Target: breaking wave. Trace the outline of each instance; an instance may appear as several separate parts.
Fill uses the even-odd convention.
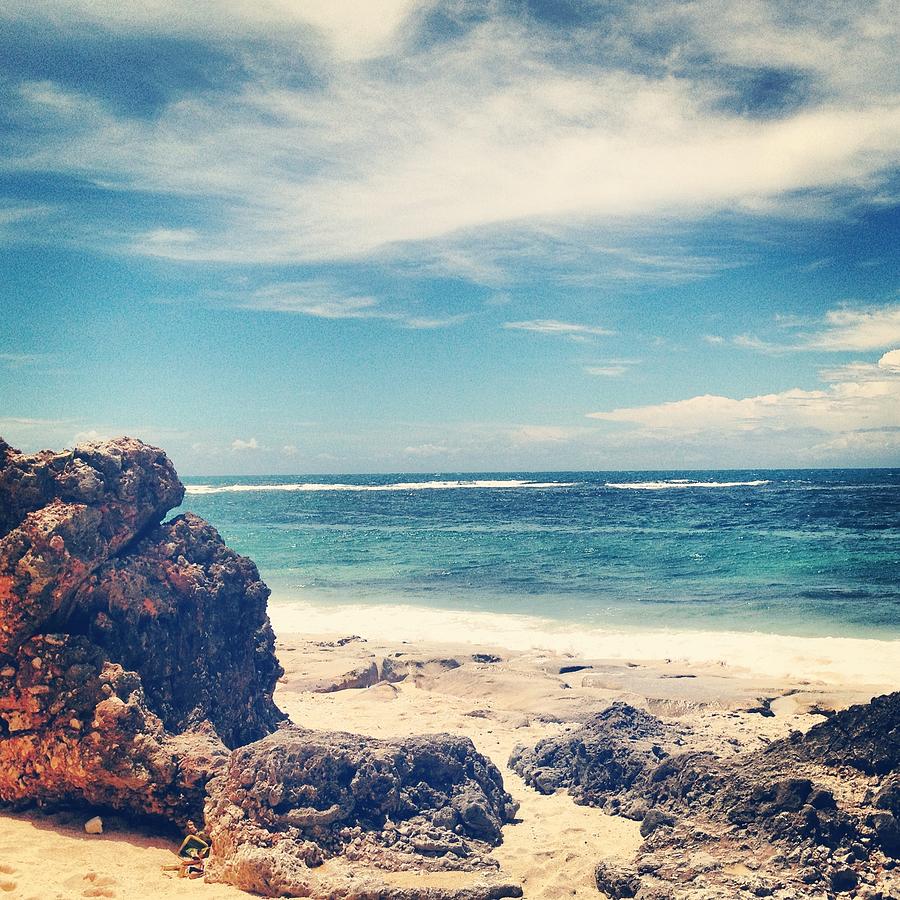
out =
[[[518,480],[454,480],[450,481],[407,482],[383,484],[313,483],[236,484],[226,485],[195,484],[186,486],[186,494],[201,495],[227,493],[275,492],[312,492],[327,491],[372,492],[427,490],[472,489],[514,489],[518,488],[539,489],[570,487],[578,482],[545,482]]]
[[[612,483],[606,482],[605,487],[618,489],[647,490],[683,489],[708,488],[758,487],[772,482],[769,480],[737,481],[728,482],[696,481],[685,479],[668,479],[668,480],[633,482]]]

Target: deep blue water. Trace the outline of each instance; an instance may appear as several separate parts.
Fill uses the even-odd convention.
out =
[[[460,610],[527,613],[594,626],[729,629],[813,635],[900,637],[900,469],[678,472],[518,473],[350,476],[188,477],[185,506],[212,521],[233,548],[253,558],[277,599],[302,598],[324,603],[405,603]],[[538,482],[549,486],[421,488],[422,483],[460,481]]]

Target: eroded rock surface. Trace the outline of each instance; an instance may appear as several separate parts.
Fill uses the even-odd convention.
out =
[[[182,501],[184,490],[164,452],[133,439],[123,438],[59,453],[47,451],[27,457],[0,441],[0,803],[90,804],[183,823],[201,820],[207,780],[224,766],[229,748],[269,734],[282,717],[271,699],[280,672],[266,610],[268,592],[252,562],[230,551],[212,527],[190,514],[159,526],[163,515]]]
[[[611,812],[620,812],[623,800],[629,808],[633,797],[630,789],[638,779],[667,756],[677,737],[677,731],[649,713],[622,702],[616,702],[573,732],[541,741],[533,748],[519,747],[513,753],[509,764],[529,785],[542,793],[548,794],[562,788],[566,789],[577,803],[604,808]]]
[[[9,804],[74,805],[85,804],[124,811],[142,817],[158,816],[181,825],[202,820],[206,781],[226,763],[228,751],[210,727],[178,735],[167,732],[159,718],[149,709],[139,675],[107,660],[103,651],[82,636],[50,634],[32,637],[20,647],[13,664],[0,671],[0,716],[8,732],[0,741],[0,784],[3,801]]]
[[[233,753],[225,773],[211,782],[206,821],[216,849],[209,876],[269,896],[307,896],[313,882],[322,896],[345,896],[324,891],[328,876],[310,874],[334,857],[391,871],[492,870],[496,865],[487,853],[501,841],[501,826],[513,819],[517,806],[504,788],[498,768],[476,751],[469,739],[445,735],[417,736],[389,742],[345,733],[324,733],[289,727]]]
[[[215,840],[210,876],[262,894],[361,900],[483,900],[521,896],[521,889],[504,881],[488,854],[517,810],[493,765],[466,739],[437,734],[389,742],[340,733],[316,733],[293,727],[275,730],[285,719],[273,702],[273,689],[283,672],[274,654],[274,638],[266,610],[269,592],[252,561],[229,550],[213,527],[189,512],[160,525],[164,515],[182,501],[184,490],[164,452],[124,438],[60,453],[21,454],[0,440],[0,803],[15,806],[87,806],[164,819],[183,827],[206,825]],[[414,665],[386,659],[361,679],[395,681],[421,673]]]
[[[252,561],[228,549],[214,528],[196,515],[186,514],[151,530],[148,535],[85,582],[77,593],[69,628],[84,633],[126,668],[139,672],[148,701],[168,730],[180,732],[208,720],[227,746],[235,747],[263,737],[283,718],[271,697],[281,671],[274,653],[274,637],[266,611],[269,592]]]
[[[577,802],[627,814],[642,820],[641,835],[646,838],[633,868],[598,865],[597,887],[610,897],[653,898],[767,896],[786,898],[832,897],[852,891],[870,898],[895,897],[895,859],[900,851],[900,769],[897,752],[900,729],[900,692],[840,712],[806,732],[772,743],[764,751],[719,757],[707,752],[685,751],[667,739],[675,727],[624,704],[616,704],[571,733],[514,752],[510,764],[533,786],[545,792],[566,788]]]
[[[12,653],[24,640],[44,629],[54,617],[65,619],[74,592],[93,571],[133,540],[147,525],[159,522],[166,512],[181,503],[184,490],[164,452],[127,437],[114,441],[88,445],[60,453],[46,451],[28,457],[0,440],[0,652]]]

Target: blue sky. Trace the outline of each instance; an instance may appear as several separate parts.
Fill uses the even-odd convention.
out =
[[[203,4],[38,0],[0,8],[0,435],[28,451],[128,432],[165,447],[184,473],[280,473],[871,465],[900,465],[900,101],[896,10],[891,3],[747,3],[736,0],[619,4],[589,0],[513,2],[289,0]]]

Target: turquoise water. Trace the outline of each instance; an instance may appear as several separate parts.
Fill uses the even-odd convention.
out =
[[[188,492],[183,506],[211,520],[232,547],[254,559],[277,600],[303,599],[321,603],[400,603],[448,609],[532,614],[591,627],[690,628],[810,635],[900,637],[900,469],[695,472],[575,472],[412,475],[185,478]]]

